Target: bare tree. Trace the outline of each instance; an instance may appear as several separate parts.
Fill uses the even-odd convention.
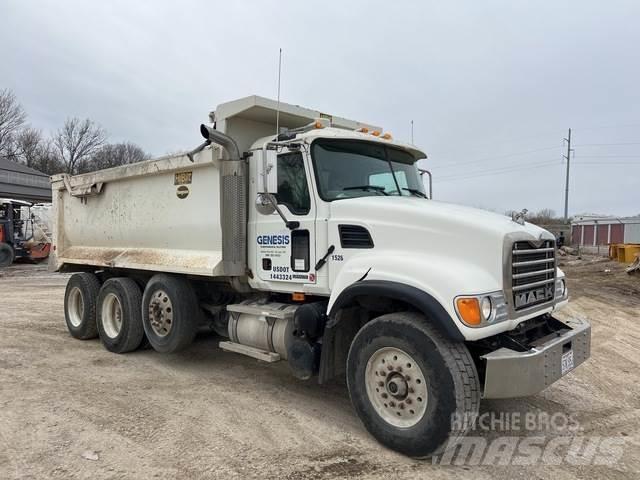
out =
[[[556,216],[555,211],[551,209],[547,208],[543,209],[542,209],[533,215],[531,216],[537,218],[541,220],[546,219],[554,219]]]
[[[560,217],[557,217],[555,211],[549,208],[545,208],[540,210],[536,212],[531,212],[527,214],[526,219],[529,222],[541,226],[550,227],[548,226],[554,225],[565,224],[564,218]]]
[[[77,117],[66,119],[63,127],[53,136],[53,145],[66,173],[75,174],[82,171],[86,171],[88,162],[93,155],[100,149],[105,142],[106,138],[106,133],[104,129],[89,119],[82,120]]]
[[[18,160],[30,167],[35,168],[33,165],[36,161],[40,150],[44,141],[41,131],[31,127],[27,127],[20,131],[15,137],[15,143],[18,154]]]
[[[17,100],[12,91],[4,89],[0,91],[0,156],[9,157],[13,157],[17,154],[15,139],[17,132],[24,126],[27,116],[22,106]]]
[[[129,142],[113,144],[106,144],[97,151],[86,165],[87,170],[97,170],[144,161],[149,159],[150,155],[137,145]]]
[[[62,172],[64,169],[55,152],[52,147],[51,140],[44,138],[41,131],[30,127],[20,130],[16,137],[16,143],[18,151],[17,160],[27,166],[35,169],[49,175]]]

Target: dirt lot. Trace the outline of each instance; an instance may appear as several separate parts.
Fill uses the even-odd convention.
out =
[[[380,447],[367,433],[352,410],[345,387],[337,384],[328,387],[292,379],[285,365],[270,366],[216,349],[216,338],[203,337],[187,352],[167,357],[147,350],[121,356],[105,351],[98,340],[81,342],[68,336],[63,317],[64,276],[47,273],[45,266],[19,265],[0,271],[0,479],[11,478],[339,478],[351,476],[365,478],[459,478],[488,479],[535,478],[553,479],[592,478],[639,478],[640,462],[640,276],[629,277],[617,263],[565,260],[572,302],[563,313],[588,317],[593,323],[592,359],[539,395],[527,399],[484,402],[481,411],[498,413],[537,412],[572,414],[581,427],[580,435],[591,438],[612,437],[625,439],[622,459],[611,466],[574,465],[564,461],[557,465],[509,466],[436,466],[427,461],[414,461]],[[498,435],[555,437],[562,432],[545,430],[536,432],[475,432],[489,441]]]

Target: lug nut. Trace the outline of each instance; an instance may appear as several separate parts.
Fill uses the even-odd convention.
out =
[[[395,407],[395,402],[391,401],[390,403],[389,401],[389,405],[392,407]]]
[[[383,399],[384,399],[388,398],[388,394],[386,393],[382,393],[381,395]]]

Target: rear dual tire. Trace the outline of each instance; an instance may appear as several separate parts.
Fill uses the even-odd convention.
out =
[[[123,277],[109,279],[103,284],[98,297],[97,326],[100,338],[105,348],[113,353],[125,353],[138,349],[142,343],[144,338],[140,306],[142,295],[139,287],[135,281],[129,278]]]
[[[72,275],[67,284],[65,293],[64,304],[65,321],[69,332],[74,338],[85,340],[96,338],[98,335],[98,331],[96,322],[97,300],[101,285],[97,276],[91,273],[82,272]]]

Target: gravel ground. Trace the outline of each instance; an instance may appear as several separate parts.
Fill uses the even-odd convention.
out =
[[[611,466],[592,466],[550,461],[528,466],[445,466],[412,460],[381,447],[367,433],[353,412],[345,386],[338,383],[326,387],[291,378],[285,365],[270,365],[216,349],[217,339],[203,335],[186,353],[162,356],[149,349],[121,356],[107,352],[98,341],[77,341],[67,334],[63,314],[63,299],[66,276],[47,273],[45,265],[15,265],[0,272],[0,479],[19,478],[168,478],[398,478],[507,479],[640,478],[640,276],[627,276],[618,263],[566,259],[565,264],[573,301],[563,314],[582,315],[593,321],[592,359],[540,394],[526,399],[483,402],[482,413],[565,413],[581,426],[580,435],[595,439],[611,436],[624,442],[622,458]],[[478,431],[473,434],[489,441],[502,436],[557,438],[563,431],[538,427],[537,431]]]

